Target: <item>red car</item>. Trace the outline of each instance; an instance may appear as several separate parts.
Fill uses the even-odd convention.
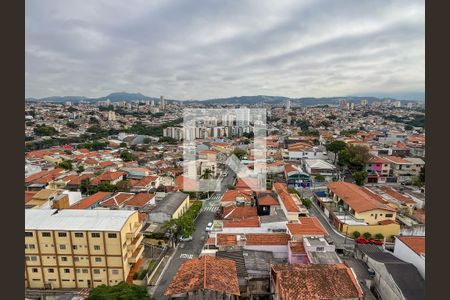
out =
[[[366,244],[370,243],[370,241],[362,237],[359,237],[355,239],[355,242],[359,244]]]
[[[374,239],[373,239],[369,241],[372,245],[373,244],[381,246],[383,245],[383,241]]]

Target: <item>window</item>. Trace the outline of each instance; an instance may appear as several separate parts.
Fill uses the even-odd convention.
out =
[[[387,214],[384,216],[388,218],[393,217],[393,214]]]
[[[379,215],[381,216],[384,215],[380,213]]]
[[[102,261],[101,257],[96,257],[95,260],[95,262],[101,262]]]
[[[35,245],[34,244],[30,244],[28,245],[29,249],[35,249]]]
[[[25,232],[25,237],[32,237],[33,236],[33,232]]]
[[[98,269],[93,269],[93,273],[96,274],[100,274],[100,270]]]
[[[82,273],[88,273],[88,269],[84,268],[83,270],[82,268]]]
[[[318,247],[317,246],[316,251],[324,251],[324,247]]]
[[[25,261],[30,261],[30,257],[29,256],[25,256]]]
[[[63,257],[65,256],[61,257],[61,260],[65,262],[68,261],[67,257]]]
[[[75,233],[74,236],[78,238],[82,238],[84,236],[83,233]]]
[[[94,250],[98,250],[96,251],[100,250],[100,246],[98,245],[94,245]]]
[[[373,216],[373,214],[369,215],[372,216]]]
[[[78,248],[78,246],[76,245],[74,245],[72,246],[73,250],[77,250]]]
[[[29,245],[25,244],[25,249],[28,249],[28,246]]]
[[[59,232],[58,235],[58,237],[67,237],[67,233],[65,232]]]
[[[48,273],[54,273],[54,269],[53,268],[49,268],[48,271]]]
[[[37,261],[37,257],[35,256],[30,256],[31,261]]]
[[[117,238],[117,234],[115,233],[108,233],[108,238]]]
[[[74,261],[77,262],[79,261],[79,257],[74,257]]]
[[[64,273],[70,273],[70,269],[64,269]]]
[[[118,275],[119,274],[119,270],[115,269],[112,269],[112,274],[114,275]]]
[[[32,272],[34,273],[37,273],[38,271],[38,269],[36,268],[32,268]]]
[[[100,233],[91,233],[91,237],[94,238],[100,238]]]
[[[81,271],[82,270],[77,268],[76,271],[76,273],[80,273]]]
[[[42,232],[41,236],[42,234],[42,237],[50,237],[51,236],[50,232]]]
[[[59,245],[59,247],[61,250],[65,250],[66,249],[66,245]]]

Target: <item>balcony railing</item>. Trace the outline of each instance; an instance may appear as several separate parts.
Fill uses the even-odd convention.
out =
[[[143,235],[140,233],[137,234],[137,235],[132,241],[128,246],[127,244],[127,250],[130,251],[134,251],[141,243],[143,239]]]
[[[139,233],[143,226],[143,224],[138,222],[136,222],[133,227],[131,232],[126,233],[126,238],[128,239],[132,239]]]
[[[142,255],[144,249],[144,245],[139,245],[133,253],[131,257],[129,259],[129,263],[135,263],[139,260]]]

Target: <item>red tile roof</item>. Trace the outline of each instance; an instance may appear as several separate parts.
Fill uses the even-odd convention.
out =
[[[250,217],[252,218],[247,218],[239,220],[227,220],[223,221],[223,226],[226,227],[260,227],[261,222],[259,217]]]
[[[300,217],[299,220],[300,223],[290,223],[286,224],[287,227],[289,231],[292,235],[299,236],[326,236],[329,234],[316,217]]]
[[[130,186],[133,187],[144,187],[150,184],[158,179],[158,176],[145,176],[138,180],[130,180]]]
[[[371,164],[388,164],[391,162],[381,157],[377,156],[373,156],[369,159],[368,163]]]
[[[243,190],[229,190],[224,193],[220,201],[222,202],[226,202],[235,201],[237,197],[238,198],[243,198],[246,200],[250,201],[253,193],[251,190],[247,190],[241,189]]]
[[[401,241],[416,253],[416,254],[421,255],[425,254],[425,237],[423,236],[398,236],[398,239]]]
[[[258,205],[267,206],[275,206],[279,205],[278,201],[275,198],[268,194],[267,194],[256,200],[258,201]]]
[[[289,235],[284,233],[262,233],[260,234],[245,234],[246,240],[246,245],[287,245],[289,240],[291,239]]]
[[[411,204],[413,205],[417,203],[410,197],[406,195],[400,193],[396,191],[389,187],[383,186],[378,187],[387,194],[401,202],[402,202],[406,204]]]
[[[350,268],[343,264],[310,264],[306,265],[294,264],[288,265],[273,265],[272,270],[274,275],[275,289],[278,293],[280,300],[308,300],[353,299],[363,299],[364,295],[362,289],[358,283]]]
[[[199,182],[196,180],[180,175],[176,177],[174,181],[174,185],[178,190],[191,191],[195,191],[199,190]]]
[[[303,242],[297,242],[299,241],[293,242],[295,241],[290,241],[289,244],[288,244],[292,253],[297,254],[306,253]]]
[[[128,206],[142,207],[143,206],[151,200],[154,196],[154,194],[150,193],[137,193],[139,194],[135,194],[130,200],[126,201],[125,205]]]
[[[291,196],[288,192],[287,187],[285,184],[277,182],[273,184],[274,189],[279,196],[285,208],[288,212],[300,212],[300,209]]]
[[[387,202],[383,200],[379,196],[361,187],[351,183],[340,181],[336,182],[327,183],[327,187],[332,191],[358,213],[373,210],[397,211],[383,202]]]
[[[35,195],[39,192],[37,191],[25,191],[25,203],[29,202],[30,201],[31,201],[34,196]]]
[[[218,246],[232,246],[237,245],[237,243],[236,234],[228,234],[218,233],[216,236],[217,247]]]
[[[97,185],[101,183],[103,181],[111,181],[119,179],[122,176],[126,175],[126,172],[118,171],[116,172],[107,172],[100,175],[92,179],[91,184],[93,185]]]
[[[229,206],[223,208],[223,215],[224,219],[240,219],[258,216],[256,207],[244,206],[229,205]]]
[[[209,290],[227,294],[228,295],[240,295],[239,285],[237,276],[237,272],[235,262],[232,260],[222,258],[207,256],[203,256],[198,258],[192,259],[187,261],[182,264],[166,290],[164,295],[168,296],[187,293],[200,290]]]
[[[102,202],[101,203],[100,205],[104,207],[119,206],[124,203],[131,199],[134,195],[133,193],[125,193],[121,192],[117,194]]]
[[[69,207],[68,209],[85,209],[89,207],[110,196],[112,194],[108,192],[98,192],[81,200]]]

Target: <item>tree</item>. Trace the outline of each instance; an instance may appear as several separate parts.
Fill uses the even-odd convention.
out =
[[[130,190],[131,186],[129,180],[123,180],[119,182],[116,185],[117,190],[119,191],[128,192]]]
[[[378,234],[375,234],[375,238],[379,240],[383,240],[384,239],[384,235],[380,233],[376,233]]]
[[[117,187],[113,185],[108,182],[101,182],[97,187],[97,191],[108,192],[115,192],[117,191]]]
[[[84,194],[89,194],[89,192],[90,180],[88,179],[83,179],[80,184],[80,191]]]
[[[338,161],[340,165],[348,165],[348,166],[358,170],[363,170],[366,163],[367,163],[371,156],[367,147],[359,145],[353,145],[349,144],[351,145],[347,145],[345,149],[339,152]]]
[[[69,160],[63,160],[62,162],[58,164],[58,167],[62,168],[66,170],[72,170],[73,166],[72,167],[72,162]]]
[[[419,180],[423,183],[425,183],[425,166],[423,166],[420,171],[419,176]]]
[[[210,179],[210,178],[212,175],[212,171],[208,168],[204,170],[202,176],[201,174],[200,179]]]
[[[338,153],[346,148],[346,143],[342,141],[331,141],[325,145],[327,151],[331,152],[335,154],[334,160],[334,164],[336,162],[336,158]]]
[[[238,147],[236,147],[233,152],[233,154],[237,156],[239,158],[237,159],[242,159],[245,155],[246,157],[247,151]]]
[[[303,205],[308,209],[310,209],[312,205],[312,204],[311,200],[306,198],[302,198],[301,200]]]
[[[37,125],[33,130],[34,134],[38,136],[50,136],[55,135],[57,134],[57,130],[53,127],[49,126],[47,126],[44,124],[40,125]]]
[[[352,234],[353,237],[356,238],[360,237],[361,235],[362,234],[358,231],[354,231]]]
[[[73,122],[68,122],[67,121],[66,126],[70,128],[75,129],[79,128],[79,126]]]
[[[369,174],[365,171],[360,171],[352,173],[352,176],[355,181],[356,184],[360,186],[363,186],[366,179],[368,175]]]
[[[151,297],[148,294],[147,288],[145,287],[132,284],[128,284],[124,282],[119,283],[119,284],[111,286],[101,285],[91,290],[90,291],[87,300],[149,300],[155,299]]]
[[[317,175],[314,177],[315,181],[319,182],[323,182],[325,181],[325,177],[324,176],[319,174],[320,175]]]
[[[132,154],[128,151],[125,150],[120,153],[120,157],[124,162],[128,162],[133,160],[134,158]]]
[[[80,165],[77,169],[77,173],[81,173],[84,172],[85,169],[83,165]]]
[[[363,233],[364,238],[369,239],[370,239],[372,235],[371,234],[370,232],[367,232]]]
[[[127,146],[127,143],[123,142],[122,141],[119,145],[119,147],[124,148],[128,147]]]
[[[304,119],[299,119],[301,120],[296,120],[296,126],[300,127],[301,130],[304,131],[308,130],[310,125],[309,121]]]

